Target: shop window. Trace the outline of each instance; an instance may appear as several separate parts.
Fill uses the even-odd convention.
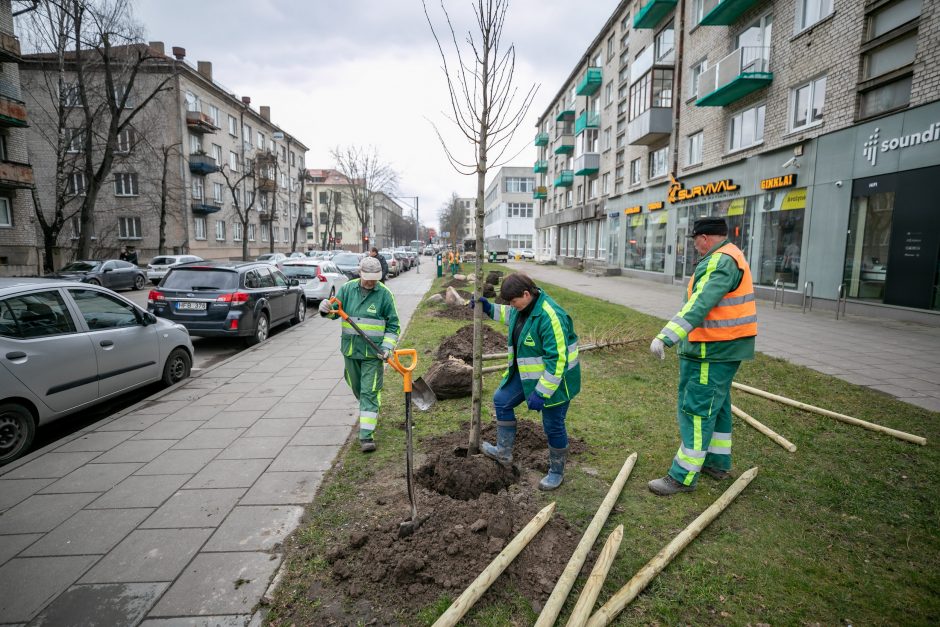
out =
[[[774,285],[776,281],[781,281],[786,288],[800,288],[801,251],[805,213],[806,188],[801,188],[782,192],[764,194],[761,210],[756,218],[757,225],[760,235],[759,263],[755,277],[758,284],[765,285]]]
[[[626,216],[625,233],[626,239],[624,251],[624,267],[634,269],[650,271],[663,272],[665,266],[666,232],[668,217],[668,212],[662,211],[654,213]]]
[[[883,302],[894,205],[894,192],[886,192],[863,196],[857,196],[853,199],[850,212],[845,259],[844,281],[847,285],[847,295],[852,298],[866,299],[878,302]]]

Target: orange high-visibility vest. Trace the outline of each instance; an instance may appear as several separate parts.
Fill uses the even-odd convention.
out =
[[[743,273],[739,286],[725,295],[709,312],[701,326],[692,330],[687,337],[690,342],[712,342],[733,340],[757,335],[757,312],[751,272],[742,252],[735,244],[728,243],[714,252],[725,254],[732,258]],[[694,276],[689,282],[687,292],[690,299],[693,289]]]

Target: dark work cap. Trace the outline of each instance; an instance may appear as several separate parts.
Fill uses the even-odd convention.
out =
[[[719,235],[724,236],[728,234],[728,226],[724,219],[719,217],[705,217],[695,221],[693,229],[689,237],[694,237],[702,234],[709,235]]]

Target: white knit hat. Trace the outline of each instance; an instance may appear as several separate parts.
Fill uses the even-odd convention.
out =
[[[361,280],[381,280],[382,276],[381,265],[377,258],[367,256],[362,259],[359,264],[359,275]]]

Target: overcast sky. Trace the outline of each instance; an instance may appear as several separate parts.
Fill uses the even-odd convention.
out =
[[[448,163],[430,122],[437,123],[452,150],[465,160],[473,159],[471,146],[462,143],[453,124],[444,118],[448,98],[439,55],[418,0],[138,0],[137,19],[143,23],[149,40],[165,42],[168,55],[172,46],[185,47],[188,61],[211,60],[215,79],[240,96],[251,96],[252,106],[271,105],[273,121],[309,146],[306,167],[333,167],[329,149],[338,145],[375,145],[381,157],[400,173],[400,194],[420,197],[420,222],[436,228],[438,209],[454,191],[461,196],[475,196],[476,177],[460,176]],[[523,93],[532,83],[541,85],[534,104],[509,154],[523,150],[511,165],[533,165],[535,122],[616,6],[618,0],[511,0],[502,42],[516,45],[516,83]],[[470,0],[444,0],[461,34],[471,26]],[[436,26],[443,26],[440,0],[428,4]]]

